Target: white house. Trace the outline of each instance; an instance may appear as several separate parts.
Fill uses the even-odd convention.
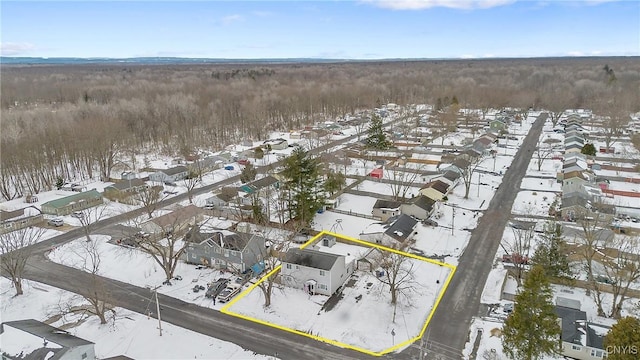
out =
[[[157,170],[156,172],[149,174],[149,180],[159,182],[173,182],[178,181],[184,179],[188,176],[188,171],[187,167],[181,165],[169,169]]]
[[[282,265],[281,273],[281,277],[285,285],[293,288],[302,289],[311,294],[320,294],[330,296],[338,290],[345,282],[354,271],[354,262],[352,261],[347,264],[345,256],[323,252],[311,249],[289,249],[285,255]]]
[[[562,345],[561,354],[565,356],[580,360],[599,360],[606,356],[607,353],[603,345],[604,335],[608,332],[609,328],[605,326],[591,323],[587,321],[585,312],[575,308],[567,306],[556,306],[555,310],[561,327],[561,343]]]

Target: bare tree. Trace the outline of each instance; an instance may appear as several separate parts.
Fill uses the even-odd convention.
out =
[[[542,137],[538,142],[536,150],[538,171],[540,171],[544,161],[551,157],[554,151],[554,145],[560,143],[560,140],[552,138],[548,138],[542,141]]]
[[[82,295],[85,300],[88,301],[91,307],[88,311],[99,318],[101,324],[106,324],[107,320],[106,315],[108,311],[112,311],[115,316],[115,312],[109,304],[110,293],[103,278],[99,275],[101,263],[101,255],[97,241],[94,239],[86,242],[82,242],[82,248],[78,254],[82,259],[82,264],[81,269],[89,273],[89,285],[85,294]]]
[[[395,200],[407,198],[407,194],[409,190],[413,187],[420,175],[417,171],[405,171],[397,167],[389,167],[386,172],[389,176],[390,181],[388,184],[392,192],[392,196],[393,196]]]
[[[414,289],[415,285],[414,264],[409,257],[394,252],[381,250],[376,256],[376,262],[380,268],[384,269],[384,275],[376,278],[382,283],[389,286],[389,291],[391,295],[391,302],[394,306],[393,322],[395,322],[397,305],[398,300],[401,295],[408,299],[411,293]]]
[[[106,216],[107,205],[99,205],[94,207],[88,208],[81,211],[76,212],[76,216],[80,222],[83,232],[87,242],[91,241],[91,236],[93,232],[96,223],[98,222]]]
[[[183,236],[186,232],[191,231],[199,226],[196,222],[197,220],[197,215],[193,216],[188,215],[178,212],[173,217],[173,221],[170,221],[160,226],[161,230],[153,234],[141,237],[137,240],[138,248],[153,258],[158,265],[165,271],[166,280],[170,281],[174,276],[175,269],[186,250],[188,243],[183,240]]]
[[[152,187],[139,191],[133,198],[140,203],[147,214],[149,219],[151,219],[153,215],[153,212],[157,209],[158,203],[161,199],[161,192],[163,188],[162,186],[152,186]]]
[[[22,282],[22,278],[25,266],[28,259],[32,253],[32,245],[39,242],[44,232],[44,228],[32,227],[28,227],[21,229],[6,233],[0,235],[0,254],[2,254],[0,265],[3,275],[9,277],[16,291],[16,295],[23,295]]]
[[[198,167],[189,166],[189,171],[187,177],[183,181],[185,187],[187,191],[189,202],[190,204],[193,203],[193,191],[197,186],[203,182],[201,177],[202,173]]]
[[[620,138],[623,134],[623,130],[627,128],[630,118],[629,113],[624,105],[619,102],[615,97],[614,99],[607,101],[602,101],[601,104],[597,107],[596,111],[602,112],[603,117],[602,117],[600,125],[602,130],[603,138],[607,152]]]
[[[523,223],[517,222],[512,225],[512,229],[514,236],[514,240],[512,244],[502,245],[503,249],[507,252],[516,273],[516,279],[519,285],[521,285],[524,272],[527,266],[531,248],[531,243],[535,234],[535,223]]]
[[[624,237],[614,238],[610,245],[604,250],[605,254],[600,261],[604,267],[605,275],[610,285],[613,296],[611,311],[609,312],[609,316],[615,318],[620,318],[623,303],[628,299],[628,294],[630,287],[640,279],[640,245],[637,238],[633,238],[629,236],[622,236]]]
[[[454,163],[460,170],[460,177],[462,180],[465,187],[465,194],[464,198],[468,200],[470,190],[472,183],[472,178],[478,168],[480,164],[484,158],[484,156],[479,156],[475,157],[469,156],[459,156],[455,161],[454,159]]]
[[[598,316],[606,316],[603,307],[602,285],[598,281],[595,269],[596,265],[596,261],[599,257],[599,248],[604,246],[601,234],[603,229],[609,222],[602,213],[595,213],[585,210],[576,214],[576,222],[581,226],[581,231],[575,236],[575,240],[578,246],[577,253],[580,257],[584,265],[587,272],[587,281],[592,291],[594,292],[593,297],[597,307]]]

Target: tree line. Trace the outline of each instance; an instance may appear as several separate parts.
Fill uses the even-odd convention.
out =
[[[175,156],[191,154],[200,149],[217,150],[246,139],[260,140],[273,131],[287,131],[390,103],[404,104],[425,103],[436,104],[439,99],[455,99],[461,108],[535,107],[559,112],[567,108],[589,108],[598,103],[603,108],[621,105],[628,111],[639,111],[640,64],[632,58],[593,58],[589,59],[544,59],[368,62],[356,63],[243,65],[239,64],[199,65],[130,65],[4,66],[0,69],[1,81],[0,193],[6,199],[52,189],[58,179],[108,177],[115,165],[133,166],[133,156],[155,152]]]

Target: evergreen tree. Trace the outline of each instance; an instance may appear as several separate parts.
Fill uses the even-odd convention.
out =
[[[587,155],[594,156],[596,155],[596,151],[595,147],[592,143],[588,143],[584,145],[581,150],[581,153]]]
[[[63,178],[59,176],[56,180],[56,187],[59,191],[64,185],[64,180]]]
[[[255,180],[257,174],[257,170],[255,168],[252,163],[247,163],[243,169],[241,173],[241,175],[240,179],[242,183],[246,183]]]
[[[640,319],[629,316],[619,320],[609,331],[605,337],[604,341],[604,345],[608,352],[607,359],[612,360],[636,360],[640,355]]]
[[[562,230],[561,225],[555,222],[548,222],[545,226],[545,230],[541,242],[536,250],[532,260],[533,264],[538,265],[544,269],[547,277],[568,280],[572,279],[572,275],[565,249],[567,245],[562,237]]]
[[[303,147],[297,147],[285,161],[282,174],[285,179],[284,184],[289,196],[289,210],[290,218],[298,221],[304,226],[308,225],[312,222],[316,212],[324,203],[325,198],[319,186],[321,173],[321,165],[318,157],[312,157]]]
[[[534,360],[546,355],[557,354],[560,350],[560,328],[552,301],[552,290],[544,269],[539,266],[534,266],[525,279],[522,290],[515,298],[516,304],[513,312],[505,322],[503,330],[503,350],[508,357],[515,360]]]
[[[344,174],[332,171],[329,171],[326,176],[326,180],[324,184],[324,190],[332,195],[339,191],[345,186],[346,182],[346,178]]]
[[[379,150],[388,150],[392,144],[390,140],[388,140],[384,130],[382,119],[375,113],[372,117],[370,126],[367,132],[367,136],[366,143],[368,148]]]

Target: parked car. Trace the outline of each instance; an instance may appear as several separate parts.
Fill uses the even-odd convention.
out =
[[[83,213],[79,211],[76,211],[72,213],[71,216],[76,218],[80,219],[84,218],[84,213]]]
[[[231,283],[218,295],[217,299],[220,303],[224,303],[229,301],[230,300],[241,291],[242,287],[241,285],[233,283]]]
[[[210,284],[205,295],[205,297],[209,298],[213,298],[218,296],[226,287],[229,281],[229,279],[223,278],[221,278]]]
[[[58,227],[60,227],[64,225],[64,221],[60,218],[53,218],[55,219],[51,219],[48,221],[48,225]]]

